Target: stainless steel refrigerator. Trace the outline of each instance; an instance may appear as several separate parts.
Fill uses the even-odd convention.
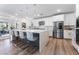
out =
[[[53,38],[63,38],[63,21],[56,21],[58,22],[54,22],[53,25],[54,25],[53,28]]]

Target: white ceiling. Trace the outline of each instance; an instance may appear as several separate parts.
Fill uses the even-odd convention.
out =
[[[0,4],[0,17],[11,17],[15,16],[22,17],[28,17],[33,18],[47,16],[52,15],[60,13],[69,12],[74,12],[75,10],[75,5],[73,4]],[[57,12],[58,9],[59,12]]]

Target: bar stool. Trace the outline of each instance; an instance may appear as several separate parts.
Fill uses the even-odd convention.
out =
[[[27,43],[27,33],[25,32],[23,32],[23,42],[26,43]]]
[[[17,31],[14,31],[15,37],[19,36],[17,35]]]
[[[16,31],[13,30],[11,34],[12,34],[12,41],[13,43],[17,43],[17,37],[16,39],[17,35]]]
[[[15,40],[18,40],[19,38],[19,32],[15,31],[14,30],[15,36]]]
[[[19,34],[20,40],[23,41],[24,37],[23,36],[23,32],[20,31]]]
[[[0,37],[1,35],[1,30],[0,32]]]
[[[34,44],[35,47],[36,45],[39,49],[39,33],[33,33],[33,39],[35,39]]]
[[[17,32],[17,38],[16,36],[17,40],[20,40],[20,34],[18,30]]]
[[[28,43],[35,47],[39,47],[39,35],[40,34],[36,33],[27,32],[27,43]]]
[[[15,40],[16,39],[14,31],[12,31],[12,40]]]

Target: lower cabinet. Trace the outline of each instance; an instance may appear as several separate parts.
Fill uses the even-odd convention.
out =
[[[67,39],[72,39],[73,33],[75,31],[71,30],[64,30],[64,38]]]

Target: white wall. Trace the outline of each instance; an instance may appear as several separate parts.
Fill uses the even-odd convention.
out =
[[[58,16],[54,16],[46,18],[36,19],[33,21],[34,25],[35,26],[39,26],[39,21],[45,21],[45,25],[43,26],[53,26],[53,22],[58,21],[64,21],[64,15],[56,15]]]
[[[0,17],[0,22],[3,22],[8,23],[9,27],[7,28],[10,29],[11,24],[16,25],[13,23],[17,22],[14,20],[17,18],[13,18],[5,17]]]
[[[18,29],[21,29],[21,25],[23,21],[24,22],[26,23],[26,27],[29,28],[30,25],[31,27],[31,22],[33,22],[33,25],[39,27],[39,21],[45,21],[45,25],[42,27],[47,27],[49,32],[49,36],[52,36],[53,28],[53,22],[58,21],[64,21],[64,25],[75,25],[75,14],[73,13],[71,14],[65,14],[64,16],[64,14],[50,17],[46,18],[37,19],[23,18],[16,18],[14,22],[14,20],[9,22],[12,22],[10,23],[16,24],[17,21],[18,25]],[[71,39],[73,35],[73,31],[71,30],[64,30],[64,38],[70,38]]]
[[[50,26],[52,27],[49,29],[49,35],[52,36],[53,26],[53,22],[58,21],[64,21],[64,25],[75,25],[75,13],[72,13],[70,14],[59,15],[55,16],[46,18],[38,19],[37,19],[33,21],[34,25],[35,26],[39,26],[39,21],[45,21],[45,23],[44,27],[47,26],[51,27]],[[64,38],[72,39],[73,35],[73,30],[64,30]],[[51,31],[51,29],[52,29],[52,30]]]
[[[22,22],[26,23],[26,28],[30,28],[28,27],[31,26],[31,19],[27,18],[17,18],[16,23],[15,21],[15,25],[17,22],[18,27],[17,25],[18,29],[22,29]]]
[[[41,21],[45,21],[45,25],[43,26],[52,26],[53,18],[54,17],[48,17],[48,18],[36,19],[33,21],[33,25],[35,26],[39,26],[39,22]]]
[[[45,27],[46,28],[47,27],[49,32],[49,36],[54,36],[52,35],[53,29],[53,22],[60,21],[64,21],[64,15],[62,14],[63,15],[58,15],[46,18],[37,19],[33,20],[33,25],[39,27],[39,21],[45,21],[45,25],[41,27]]]

